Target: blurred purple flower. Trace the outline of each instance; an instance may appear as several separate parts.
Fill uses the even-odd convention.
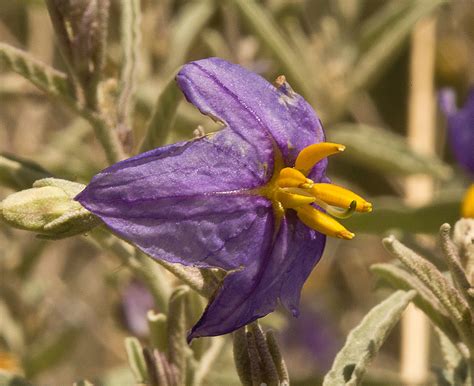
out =
[[[144,337],[148,335],[148,331],[147,312],[155,307],[154,299],[146,287],[140,282],[136,280],[132,280],[125,288],[122,294],[122,309],[126,325],[135,336],[140,337]]]
[[[177,75],[177,82],[187,99],[203,113],[225,124],[225,129],[208,136],[159,148],[118,163],[99,173],[77,198],[82,205],[102,219],[111,230],[155,258],[202,268],[217,267],[229,271],[201,318],[191,331],[189,338],[218,335],[233,331],[274,310],[279,300],[296,316],[301,288],[311,271],[322,255],[325,243],[325,234],[349,239],[355,236],[319,208],[336,215],[347,214],[332,205],[348,210],[370,211],[371,205],[352,192],[328,183],[325,173],[328,156],[344,150],[342,145],[325,143],[321,123],[309,104],[291,89],[282,76],[278,78],[275,87],[258,75],[218,58],[210,58],[186,64]]]
[[[445,115],[447,120],[448,133],[451,145],[455,156],[459,164],[474,178],[474,86],[471,87],[466,101],[463,107],[459,109],[456,104],[456,96],[453,89],[444,89],[439,92],[439,100],[441,109]],[[467,217],[474,218],[474,183],[468,190],[463,201],[461,211],[462,217]]]
[[[474,176],[474,87],[471,88],[466,101],[463,107],[459,109],[456,104],[456,96],[453,89],[444,89],[440,91],[439,96],[440,106],[442,111],[446,117],[448,130],[449,139],[455,156],[460,165],[466,170]]]
[[[335,356],[340,348],[340,337],[338,336],[334,321],[329,319],[323,310],[312,309],[307,305],[299,318],[292,320],[283,334],[284,346],[294,358],[305,358],[306,362],[301,364],[303,366],[307,363],[314,373],[315,365],[319,371],[324,374],[329,370]]]

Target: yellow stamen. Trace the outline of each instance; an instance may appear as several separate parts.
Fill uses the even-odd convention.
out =
[[[338,144],[326,142],[314,144],[303,149],[298,155],[295,164],[295,168],[301,171],[305,175],[307,175],[314,165],[323,159],[331,155],[336,154],[345,150],[345,146]]]
[[[466,193],[463,201],[461,211],[462,217],[467,218],[474,218],[474,184],[472,184]]]
[[[305,177],[301,172],[294,168],[286,167],[281,170],[278,178],[277,183],[279,187],[300,187],[303,185],[309,185],[313,184],[313,181]]]
[[[356,206],[355,210],[359,212],[370,212],[372,209],[372,204],[368,202],[361,197],[349,190],[339,186],[333,184],[323,183],[318,183],[313,185],[311,189],[309,190],[314,196],[330,205],[335,206],[342,208],[349,208],[352,201],[356,201]]]
[[[313,229],[329,236],[336,237],[349,240],[356,236],[341,225],[341,224],[331,217],[309,205],[305,205],[297,208],[296,209],[298,217],[304,224]]]
[[[279,188],[276,193],[276,200],[282,204],[284,208],[290,208],[294,209],[299,207],[303,205],[307,205],[314,202],[316,199],[310,194],[304,190],[297,188]]]

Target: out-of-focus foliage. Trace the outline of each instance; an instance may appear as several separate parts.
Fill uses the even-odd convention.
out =
[[[444,121],[437,119],[437,155],[428,158],[413,152],[405,143],[408,83],[407,65],[409,36],[418,20],[431,14],[437,17],[437,86],[454,86],[461,99],[473,77],[474,5],[469,1],[419,0],[261,0],[127,1],[111,0],[109,12],[104,8],[109,1],[97,1],[93,12],[80,12],[77,20],[66,20],[56,13],[50,19],[45,3],[37,1],[0,2],[0,197],[31,187],[36,180],[53,177],[84,183],[109,163],[135,153],[216,130],[217,126],[185,103],[172,79],[177,68],[189,60],[216,55],[248,67],[270,80],[283,73],[295,89],[309,100],[326,126],[328,139],[346,144],[348,153],[330,161],[330,175],[336,182],[343,181],[374,199],[374,213],[347,220],[347,226],[359,234],[351,244],[331,240],[323,259],[307,283],[302,298],[306,340],[295,338],[292,317],[277,312],[261,322],[276,329],[294,385],[320,384],[345,336],[381,298],[373,292],[374,282],[366,267],[375,262],[373,270],[396,288],[418,290],[413,302],[427,313],[440,330],[443,352],[449,352],[458,329],[442,302],[422,280],[398,265],[386,265],[387,256],[379,245],[379,235],[393,229],[400,233],[434,233],[444,221],[455,223],[466,179],[445,150]],[[228,344],[201,340],[192,343],[192,354],[173,351],[163,337],[169,334],[163,317],[168,311],[170,296],[180,280],[98,227],[87,237],[48,242],[0,223],[0,377],[13,378],[9,384],[22,384],[22,375],[37,384],[70,384],[82,378],[101,385],[132,384],[144,367],[131,371],[123,340],[134,332],[122,314],[125,288],[139,279],[154,298],[153,312],[140,315],[149,325],[151,335],[140,342],[127,340],[128,355],[144,346],[170,355],[155,361],[151,371],[158,371],[170,357],[182,367],[191,366],[196,384],[240,384]],[[398,379],[398,341],[389,337],[374,366],[369,368],[364,381],[368,384],[394,384]],[[402,177],[422,172],[435,178],[435,198],[423,207],[409,208],[403,201]],[[198,292],[207,296],[218,281],[219,273],[188,271],[162,264]],[[194,322],[204,306],[194,291],[187,317]],[[447,379],[456,380],[459,360],[453,353]],[[355,349],[350,338],[344,352],[363,353]],[[70,30],[61,41],[57,32],[67,25]],[[220,371],[208,371],[217,356]],[[175,333],[183,335],[183,327],[177,323]],[[82,39],[91,43],[85,46],[75,44]],[[97,23],[89,24],[92,13]],[[423,247],[436,255],[430,245]]]

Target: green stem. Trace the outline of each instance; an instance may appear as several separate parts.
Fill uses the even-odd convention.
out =
[[[86,109],[78,110],[76,106],[76,111],[82,116],[89,121],[93,128],[96,136],[105,151],[108,161],[112,164],[124,159],[125,155],[124,151],[120,142],[116,131],[108,125],[104,118],[99,114]]]

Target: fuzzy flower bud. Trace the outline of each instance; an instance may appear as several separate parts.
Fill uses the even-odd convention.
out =
[[[32,188],[9,195],[0,205],[0,218],[12,226],[18,228],[40,233],[43,238],[60,238],[67,237],[85,232],[98,224],[99,220],[73,199],[84,187],[84,185],[68,181],[52,178],[46,178],[35,182]]]

